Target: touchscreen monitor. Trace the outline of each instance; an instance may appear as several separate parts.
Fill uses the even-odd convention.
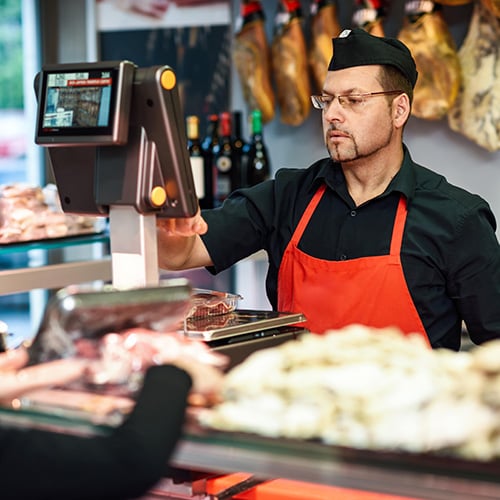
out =
[[[90,144],[94,145],[123,144],[127,141],[128,131],[128,122],[131,94],[131,85],[134,74],[134,64],[127,61],[101,63],[84,63],[68,65],[62,64],[44,67],[37,79],[39,103],[35,143],[39,144],[68,146]]]
[[[168,65],[139,68],[129,61],[63,64],[44,66],[34,79],[38,102],[38,112],[35,142],[46,148],[56,183],[63,212],[92,215],[107,215],[112,207],[121,206],[134,207],[138,214],[154,213],[163,217],[190,217],[196,213],[198,206],[189,157],[184,119],[175,72]]]

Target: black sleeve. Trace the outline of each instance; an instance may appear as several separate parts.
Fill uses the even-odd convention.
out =
[[[472,210],[462,218],[460,226],[456,232],[456,237],[450,250],[450,284],[451,294],[466,325],[471,340],[477,345],[487,341],[500,338],[500,308],[498,307],[500,299],[500,247],[495,233],[496,223],[493,215],[488,206],[480,205],[476,210]]]
[[[140,496],[162,477],[167,468],[167,462],[181,434],[191,379],[187,373],[173,366],[158,366],[150,368],[146,375],[142,390],[132,413],[124,423],[107,436],[85,437],[54,433],[45,431],[0,428],[0,489],[2,498],[13,500],[74,499],[122,499]]]

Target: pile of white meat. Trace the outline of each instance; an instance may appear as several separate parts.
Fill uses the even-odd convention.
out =
[[[322,335],[305,334],[298,339],[273,348],[257,351],[226,375],[222,403],[201,413],[200,420],[203,425],[220,430],[248,432],[266,436],[318,440],[330,444],[369,449],[385,449],[424,452],[442,450],[471,459],[489,460],[500,456],[500,341],[494,341],[466,352],[457,353],[442,349],[431,350],[419,336],[404,336],[396,329],[377,329],[354,325]]]

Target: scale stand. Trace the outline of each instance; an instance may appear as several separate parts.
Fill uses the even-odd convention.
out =
[[[159,274],[156,223],[156,214],[140,215],[133,206],[117,205],[111,205],[109,211],[110,240],[112,267],[112,283],[114,288],[121,290],[159,285]]]

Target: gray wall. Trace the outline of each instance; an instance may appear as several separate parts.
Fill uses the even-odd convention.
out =
[[[435,121],[423,120],[412,117],[406,129],[405,143],[409,146],[414,160],[446,176],[449,181],[481,195],[488,200],[500,223],[500,151],[491,153],[481,148],[463,136],[454,132],[449,129],[446,119]],[[286,126],[280,123],[278,114],[264,129],[265,139],[269,147],[273,170],[284,166],[291,167],[306,167],[317,159],[327,156],[322,136],[321,115],[313,110],[306,122],[299,127]],[[473,4],[461,6],[451,7],[443,7],[443,15],[459,48],[467,31]],[[384,25],[387,36],[395,36],[400,28],[403,16],[404,0],[394,0]],[[337,0],[339,19],[343,28],[349,28],[354,1]],[[272,40],[272,26],[278,0],[264,0],[268,40]],[[235,73],[233,79],[232,101],[234,109],[245,109],[239,81]],[[241,2],[233,0],[233,17],[237,17]],[[308,13],[308,1],[302,0],[303,12]]]

